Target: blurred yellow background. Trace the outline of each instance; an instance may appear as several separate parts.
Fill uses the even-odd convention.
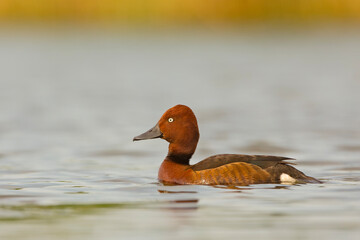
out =
[[[189,23],[212,24],[251,22],[281,21],[306,22],[338,20],[355,22],[359,22],[360,18],[360,0],[354,0],[262,0],[25,0],[0,0],[0,22],[26,21],[45,22],[57,21],[86,22],[95,22],[131,24],[159,24],[163,25],[174,24],[185,24]]]

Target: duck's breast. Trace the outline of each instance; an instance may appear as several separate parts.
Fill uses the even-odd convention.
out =
[[[191,169],[189,165],[187,165],[179,164],[169,160],[164,160],[160,167],[158,174],[158,180],[164,183],[181,184],[196,184],[194,180],[196,179],[196,175],[194,170]]]

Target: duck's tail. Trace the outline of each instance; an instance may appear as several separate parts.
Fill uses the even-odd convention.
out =
[[[285,163],[279,163],[275,165],[267,168],[266,170],[272,177],[272,182],[285,183],[291,184],[300,183],[322,183],[322,182],[312,177],[306,175],[302,172],[291,166]]]

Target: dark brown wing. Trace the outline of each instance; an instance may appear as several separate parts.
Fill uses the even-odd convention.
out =
[[[294,160],[294,159],[286,157],[275,156],[261,155],[252,155],[230,154],[221,154],[219,155],[215,155],[207,158],[203,160],[198,163],[191,166],[194,171],[198,171],[215,168],[227,164],[237,162],[243,162],[253,164],[258,166],[264,169],[274,166],[279,163],[290,164],[284,160]]]
[[[208,169],[212,169],[224,166],[228,164],[240,162],[246,163],[250,164],[255,165],[266,171],[271,176],[270,182],[277,183],[275,182],[280,182],[280,176],[284,173],[295,179],[297,182],[314,183],[321,183],[321,181],[306,175],[302,172],[289,165],[294,164],[285,160],[296,160],[291,158],[277,156],[259,155],[251,155],[229,154],[221,154],[219,155],[215,155],[205,159],[196,164],[192,165],[191,168],[195,171],[199,171]]]

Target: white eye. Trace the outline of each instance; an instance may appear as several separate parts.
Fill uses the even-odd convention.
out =
[[[172,123],[170,122],[173,122],[173,118],[169,118],[168,121],[168,122]]]

